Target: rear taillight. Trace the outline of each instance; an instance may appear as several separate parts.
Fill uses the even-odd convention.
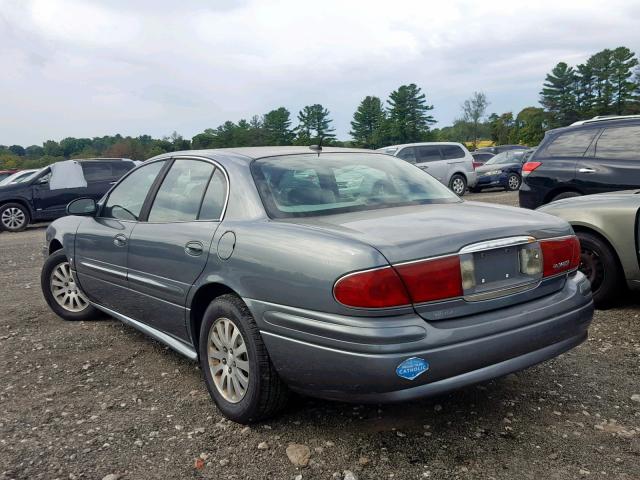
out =
[[[334,295],[337,301],[349,307],[364,308],[386,308],[410,304],[411,302],[404,284],[394,269],[391,266],[349,274],[339,279],[334,286]]]
[[[571,236],[558,239],[540,240],[540,245],[543,258],[543,276],[547,277],[577,269],[580,262],[580,244],[577,236]]]
[[[522,175],[525,176],[529,174],[539,167],[543,163],[534,161],[532,162],[527,162],[523,164],[522,171]]]
[[[481,162],[473,161],[473,168],[474,170],[478,168],[479,167],[483,166],[483,163]]]
[[[420,303],[462,296],[463,292],[460,259],[458,255],[414,262],[395,266],[408,291],[413,303]]]

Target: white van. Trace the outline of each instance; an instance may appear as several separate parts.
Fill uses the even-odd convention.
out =
[[[422,142],[417,143],[389,146],[377,150],[387,154],[395,156],[414,164],[433,176],[459,196],[463,196],[468,188],[473,188],[477,182],[477,178],[473,163],[473,158],[464,145],[454,142]]]

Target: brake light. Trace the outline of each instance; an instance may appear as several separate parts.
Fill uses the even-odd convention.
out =
[[[406,286],[413,304],[462,296],[463,292],[460,259],[458,255],[414,262],[395,266],[402,280]]]
[[[532,162],[527,162],[523,164],[522,171],[522,175],[525,176],[529,174],[539,167],[543,163],[541,162],[534,161]]]
[[[404,284],[394,269],[389,266],[345,275],[336,282],[333,289],[336,300],[346,306],[360,308],[386,308],[410,304],[411,302]]]
[[[558,239],[542,240],[540,243],[543,259],[543,276],[546,277],[555,275],[577,269],[580,263],[580,242],[576,236],[570,236]]]
[[[484,164],[481,162],[473,161],[472,163],[474,171],[477,168],[482,166]]]

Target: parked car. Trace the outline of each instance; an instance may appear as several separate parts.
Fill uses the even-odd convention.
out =
[[[127,174],[102,200],[78,199],[68,205],[69,216],[56,220],[47,228],[41,284],[47,304],[65,320],[89,320],[102,311],[148,334],[191,359],[199,361],[210,395],[226,417],[244,424],[274,415],[284,406],[289,390],[324,398],[358,402],[395,402],[432,395],[506,374],[559,355],[584,341],[594,311],[588,280],[578,269],[579,246],[569,223],[555,217],[511,207],[465,202],[413,164],[369,150],[325,148],[320,152],[300,147],[256,147],[178,152],[155,157]],[[364,178],[357,184],[372,186],[369,191],[349,185],[356,173]],[[384,189],[373,188],[382,177],[387,182]]]
[[[519,195],[520,206],[533,209],[555,200],[584,195],[636,188],[640,187],[640,118],[637,116],[600,118],[579,122],[568,127],[548,131],[540,146],[523,167],[523,182]]]
[[[37,169],[29,169],[25,170],[21,170],[16,172],[0,181],[0,187],[10,184],[16,183],[20,183],[31,177],[34,173],[38,171]]]
[[[59,162],[42,169],[23,182],[6,185],[0,188],[0,229],[12,232],[22,231],[32,222],[53,220],[65,215],[66,205],[72,200],[79,197],[90,197],[97,200],[105,194],[117,180],[134,167],[134,162],[129,160],[103,159],[99,160],[78,160]],[[55,179],[55,184],[51,186],[52,174],[55,169],[59,172]]]
[[[12,169],[14,170],[0,170],[0,181],[12,175],[18,171],[19,170]]]
[[[637,254],[640,250],[640,226],[637,220],[640,209],[640,190],[631,190],[618,192],[578,197],[556,201],[542,207],[537,210],[566,219],[573,227],[580,241],[581,247],[581,255],[580,270],[590,279],[596,306],[603,307],[611,306],[628,288],[635,290],[640,289],[640,271]]]
[[[475,151],[474,152],[470,152],[472,157],[473,157],[473,165],[476,169],[484,164],[490,159],[496,155],[494,154],[489,152]]]
[[[519,189],[521,182],[521,172],[524,161],[525,150],[509,150],[496,155],[485,163],[483,166],[476,168],[477,178],[476,186],[470,189],[473,192],[479,192],[485,188],[494,188],[499,187],[511,191],[515,191]]]
[[[530,148],[522,145],[499,145],[497,146],[487,147],[483,147],[479,148],[475,151],[480,153],[485,152],[491,153],[495,155],[506,151],[515,150],[526,150]]]
[[[468,187],[473,187],[476,183],[476,175],[473,163],[473,158],[464,145],[453,142],[423,142],[385,147],[377,150],[384,153],[395,156],[415,165],[429,173],[459,196],[463,196]]]

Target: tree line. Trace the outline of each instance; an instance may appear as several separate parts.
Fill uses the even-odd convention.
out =
[[[47,140],[40,146],[0,145],[0,168],[37,168],[62,159],[100,157],[123,157],[135,159],[146,159],[159,154],[180,150],[271,145],[309,145],[321,142],[326,145],[363,147],[374,149],[388,145],[421,141],[460,141],[475,149],[480,139],[490,140],[496,144],[514,143],[532,146],[539,144],[548,129],[568,125],[577,120],[590,118],[596,115],[616,115],[640,113],[640,71],[635,53],[625,47],[603,50],[593,55],[583,64],[572,67],[563,62],[558,63],[546,77],[540,95],[541,107],[529,106],[516,113],[510,112],[486,114],[490,103],[484,93],[476,92],[461,104],[459,117],[449,126],[434,128],[436,121],[430,112],[435,108],[427,100],[425,93],[414,83],[403,85],[393,91],[385,101],[376,96],[367,96],[361,101],[353,115],[350,131],[351,141],[340,141],[336,137],[329,110],[320,104],[307,105],[298,112],[295,126],[289,109],[282,107],[237,122],[227,121],[216,128],[209,128],[187,140],[177,133],[157,139],[145,134],[135,137],[118,135],[88,138],[67,137],[59,141]]]

